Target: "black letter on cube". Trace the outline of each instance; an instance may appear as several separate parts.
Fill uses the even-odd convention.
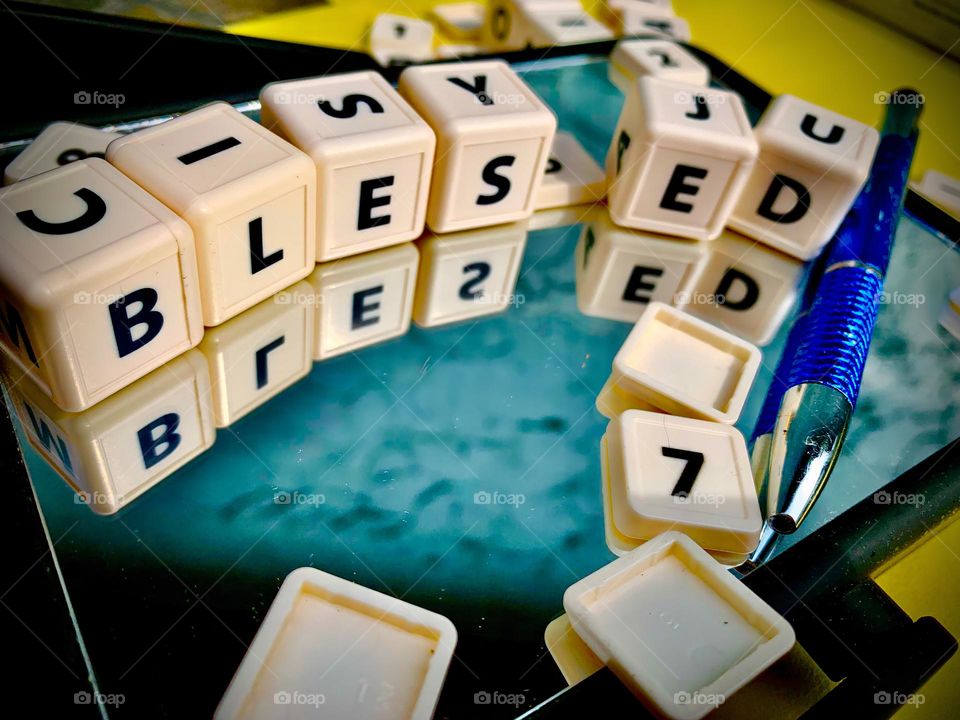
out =
[[[174,452],[182,440],[182,436],[176,432],[180,421],[178,413],[167,413],[154,420],[147,425],[137,431],[138,439],[145,469],[149,469]],[[157,429],[162,430],[158,435]]]
[[[254,274],[283,259],[284,253],[282,248],[274,252],[268,256],[264,256],[262,221],[262,217],[257,217],[249,223],[250,254],[251,274]]]
[[[164,324],[163,314],[153,309],[158,301],[157,291],[151,288],[142,288],[126,294],[107,307],[109,313],[119,357],[124,357],[146,345],[158,335]],[[140,337],[134,338],[133,329],[140,325],[145,325],[146,328]],[[132,316],[129,312],[130,305],[140,303],[142,307]]]
[[[836,144],[842,139],[845,129],[834,124],[827,136],[820,136],[815,133],[815,126],[817,119],[813,114],[806,114],[801,123],[801,131],[806,135],[811,138],[827,144]]]
[[[735,268],[729,267],[721,279],[714,294],[717,299],[717,304],[736,311],[746,311],[755,305],[760,295],[759,285],[752,277]],[[729,297],[730,291],[736,281],[743,283],[745,290],[743,297],[737,301],[731,301]]]
[[[464,300],[473,300],[482,296],[482,290],[478,288],[490,274],[491,268],[489,264],[485,262],[474,262],[463,267],[463,274],[476,273],[475,277],[468,280],[462,285],[459,291],[459,297]]]
[[[776,173],[757,210],[757,214],[775,222],[783,224],[790,224],[803,218],[809,209],[810,203],[810,194],[803,184],[789,177]],[[773,207],[784,187],[794,191],[797,199],[795,205],[789,210],[782,213],[775,211]]]
[[[270,352],[284,344],[285,340],[285,336],[280,336],[264,346],[258,349],[255,353],[256,381],[256,386],[258,390],[264,387],[269,381],[268,377],[267,356]]]
[[[482,172],[483,181],[497,189],[494,193],[487,195],[478,195],[476,205],[491,205],[501,201],[509,194],[511,187],[511,180],[506,176],[497,174],[497,170],[501,167],[511,167],[517,158],[511,155],[495,157],[486,164]]]
[[[650,276],[656,278],[663,276],[663,269],[640,266],[635,266],[632,271],[622,295],[622,300],[629,302],[635,302],[645,304],[649,303],[650,297],[645,295],[641,295],[639,291],[653,291],[656,283],[646,282],[645,276]]]
[[[12,346],[18,347],[22,338],[24,350],[30,360],[34,365],[39,367],[38,359],[35,354],[30,340],[21,317],[19,313],[13,305],[6,304],[4,309],[0,310],[0,323]]]
[[[546,175],[557,173],[563,169],[562,163],[554,156],[549,157],[545,172]]]
[[[681,164],[676,166],[670,179],[660,204],[661,208],[683,213],[689,213],[694,209],[692,204],[678,200],[678,196],[682,194],[688,194],[695,197],[701,187],[684,182],[687,178],[702,179],[707,177],[708,171],[702,168]]]
[[[352,322],[351,326],[353,330],[372,325],[380,321],[380,315],[373,315],[372,313],[380,308],[380,301],[366,302],[367,299],[375,295],[383,294],[383,285],[379,285],[374,287],[362,290],[354,293],[352,304]]]
[[[623,156],[630,145],[631,141],[629,134],[625,131],[621,130],[618,140],[616,168],[616,174],[619,175],[622,165],[622,160]]]
[[[493,99],[486,93],[487,79],[487,75],[476,75],[472,85],[458,77],[448,77],[447,80],[454,85],[467,91],[474,95],[479,102],[486,106],[494,105]]]
[[[385,112],[383,107],[376,99],[364,94],[349,94],[344,97],[342,106],[339,110],[333,107],[331,103],[325,100],[319,100],[317,103],[319,109],[329,116],[339,119],[346,119],[356,116],[361,104],[366,105],[373,114],[381,114]]]
[[[709,119],[710,115],[710,111],[706,99],[703,95],[697,94],[693,96],[695,107],[694,111],[685,113],[685,117],[695,120],[701,121]]]
[[[89,228],[98,223],[106,214],[106,205],[103,199],[93,191],[87,188],[82,188],[73,193],[87,205],[83,214],[71,220],[57,223],[48,222],[39,218],[33,210],[20,211],[16,213],[17,218],[29,229],[35,232],[50,235],[65,235],[80,232]]]
[[[72,463],[65,441],[54,433],[46,423],[37,419],[34,409],[29,404],[23,403],[29,417],[36,436],[43,447],[49,452],[52,446],[53,450],[71,475],[74,474]]]
[[[392,216],[388,213],[374,217],[371,212],[375,208],[389,205],[391,201],[391,195],[373,196],[377,189],[394,186],[394,176],[385,176],[360,182],[357,229],[364,230],[389,224]]]

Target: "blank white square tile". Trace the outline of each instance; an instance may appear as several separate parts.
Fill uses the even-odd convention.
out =
[[[713,710],[717,704],[681,702],[684,697],[729,697],[790,650],[796,639],[792,628],[782,617],[683,533],[668,531],[569,587],[564,595],[564,607],[577,634],[646,706],[661,716],[681,720],[698,720]]]
[[[760,145],[760,157],[753,169],[729,220],[730,226],[781,251],[805,260],[815,257],[836,231],[866,180],[880,136],[874,128],[790,95],[781,95],[772,102],[755,128],[755,135]]]
[[[69,122],[54,122],[49,125],[21,152],[6,166],[4,173],[4,184],[10,184],[79,160],[89,157],[103,158],[108,144],[113,140],[121,136],[119,133],[102,131],[96,128]]]
[[[226,427],[263,404],[309,373],[313,360],[316,296],[309,282],[301,281],[219,326],[208,330],[199,348],[206,358],[210,371],[212,387],[212,403],[218,427]]]
[[[14,387],[10,393],[16,411],[31,444],[79,495],[78,499],[99,515],[115,513],[214,444],[215,432],[210,400],[210,381],[203,355],[192,349],[82,413],[69,413],[57,408],[34,382],[25,378]]]
[[[606,209],[602,207],[584,228],[576,250],[576,287],[578,307],[583,314],[628,322],[636,322],[642,315],[648,303],[656,301],[672,304],[690,292],[707,256],[708,243],[680,239],[622,228],[613,224]]]
[[[316,163],[318,183],[317,261],[325,261],[415,239],[423,230],[436,141],[433,131],[403,98],[376,72],[360,72],[270,84],[261,91],[262,123],[277,132],[306,153]]]
[[[683,531],[707,551],[739,556],[742,561],[756,547],[763,521],[758,501],[745,440],[738,430],[729,425],[636,410],[628,410],[610,421],[605,436],[613,521],[618,532],[642,542],[670,529]]]
[[[0,344],[19,367],[49,393],[60,407],[74,412],[87,408],[198,343],[203,333],[194,239],[188,224],[104,160],[93,158],[76,162],[0,189],[0,298],[4,319],[0,333]]]
[[[614,359],[612,377],[616,392],[639,399],[671,414],[733,424],[738,419],[760,364],[760,351],[752,344],[690,315],[660,303],[650,303],[646,311],[634,327]]]
[[[416,284],[419,256],[416,247],[410,242],[369,253],[320,264],[308,279],[318,297],[317,301],[314,360],[323,360],[405,334],[409,328]]]
[[[427,223],[434,232],[448,232],[524,219],[531,215],[546,164],[556,125],[555,116],[505,62],[499,61],[469,61],[408,68],[400,75],[399,88],[401,93],[437,132],[437,151],[427,210]]]
[[[550,155],[536,200],[535,207],[539,209],[598,202],[603,199],[605,193],[606,177],[604,171],[592,158],[571,133],[557,132],[554,137]]]
[[[758,149],[741,100],[735,93],[640,76],[628,94],[607,156],[608,200],[612,217],[620,225],[696,239],[711,240],[720,234],[756,159]]]
[[[211,104],[114,141],[107,149],[107,159],[186,220],[192,226],[196,240],[204,321],[209,327],[221,323],[302,278],[313,269],[316,251],[316,172],[313,162],[304,153],[223,102]]]
[[[280,703],[285,717],[316,717],[318,706],[325,717],[359,720],[430,720],[457,642],[457,630],[446,617],[310,567],[301,567],[288,574],[215,713],[216,720],[275,717]],[[293,697],[313,698],[315,703],[293,703]]]
[[[428,232],[418,243],[421,256],[421,264],[413,315],[413,319],[420,327],[430,327],[501,312],[518,303],[515,293],[527,237],[527,223],[514,223],[493,227],[440,235]]]

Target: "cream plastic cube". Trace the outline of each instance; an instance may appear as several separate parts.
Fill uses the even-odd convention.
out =
[[[4,172],[4,185],[10,184],[88,157],[104,158],[107,145],[114,139],[121,137],[119,133],[102,131],[96,128],[69,122],[54,122],[49,125],[12,161],[8,164]]]
[[[738,566],[756,548],[763,523],[745,440],[742,434],[732,426],[638,410],[628,410],[610,421],[603,441],[604,491],[610,501],[605,503],[605,521],[614,532],[608,535],[608,545],[614,554],[621,554],[667,530],[676,529],[685,533],[721,562]]]
[[[781,251],[805,260],[816,256],[836,231],[866,180],[880,138],[876,129],[790,95],[782,95],[773,101],[755,128],[755,135],[760,144],[760,156],[729,219],[730,226]]]
[[[650,76],[672,81],[705,87],[709,84],[710,76],[709,68],[685,49],[670,40],[650,39],[632,39],[619,41],[610,56],[608,67],[608,76],[611,82],[626,95],[636,79],[641,76]]]
[[[648,410],[650,406],[670,414],[732,424],[737,421],[760,364],[761,354],[757,347],[734,335],[662,303],[650,303],[616,355],[608,389],[631,407]],[[599,397],[598,408],[603,412]]]
[[[567,588],[562,602],[575,632],[598,658],[656,715],[677,720],[699,720],[788,652],[794,646],[795,634],[789,623],[682,532],[666,532]]]
[[[676,306],[693,315],[761,346],[768,344],[776,334],[796,302],[799,284],[805,267],[799,260],[752,241],[731,231],[724,231],[720,238],[710,244],[706,263],[688,293],[679,293]]]
[[[212,404],[217,427],[227,427],[310,373],[313,362],[315,315],[317,298],[310,283],[301,281],[219,326],[207,331],[199,347],[208,362],[212,387]]]
[[[478,45],[468,44],[446,44],[438,46],[436,53],[437,59],[446,60],[452,60],[477,55],[482,55],[486,53],[485,49]]]
[[[530,30],[527,10],[545,12],[556,9],[575,11],[583,10],[579,0],[488,0],[485,20],[481,33],[481,44],[489,50],[499,52],[525,49],[530,43]]]
[[[99,514],[115,513],[213,445],[215,438],[214,421],[210,406],[210,383],[206,363],[198,351],[192,350],[166,364],[93,407],[79,413],[67,413],[53,404],[42,389],[27,378],[7,384],[8,392],[30,444],[78,494],[77,500]]]
[[[197,344],[203,334],[193,234],[184,221],[104,160],[87,158],[0,189],[0,345],[18,366],[20,375],[29,375],[64,409],[75,412],[87,408]]]
[[[431,327],[501,312],[520,302],[515,293],[517,280],[522,262],[528,232],[526,222],[441,235],[429,233],[418,242],[421,256],[421,268],[414,304],[413,319],[420,327]]]
[[[483,4],[478,2],[458,2],[454,3],[442,3],[433,7],[431,13],[446,34],[458,40],[476,40],[480,39],[486,15],[486,10]]]
[[[523,11],[528,31],[529,42],[533,47],[540,48],[610,40],[615,36],[606,26],[587,13],[582,6],[565,9],[542,9],[535,5],[523,7]]]
[[[226,104],[217,102],[116,140],[108,147],[106,159],[186,220],[193,229],[196,240],[204,323],[209,326],[217,325],[307,275],[314,268],[316,247],[316,171],[308,156]]]
[[[608,199],[611,214],[617,224],[636,229],[649,230],[695,239],[712,240],[720,234],[749,175],[757,156],[758,148],[741,100],[735,93],[667,81],[645,76],[639,78],[627,96],[607,157]]]
[[[401,68],[427,61],[434,59],[436,55],[432,49],[429,53],[425,52],[417,52],[413,50],[406,50],[391,48],[375,48],[370,51],[370,54],[377,63],[384,68]]]
[[[419,256],[415,245],[408,243],[361,255],[321,264],[308,279],[317,297],[314,360],[323,360],[403,335],[409,330],[418,270]]]
[[[919,183],[911,183],[911,188],[943,208],[956,217],[960,217],[960,180],[933,169],[927,169]]]
[[[544,643],[568,685],[572,686],[585,679],[597,671],[604,667],[603,663],[577,635],[567,615],[563,614],[549,623],[544,634]]]
[[[409,17],[388,13],[384,13],[376,16],[370,30],[369,45],[372,51],[390,50],[408,53],[418,56],[429,56],[432,52],[434,33],[434,26],[429,22]]]
[[[505,62],[499,61],[473,61],[408,68],[400,75],[399,88],[401,93],[436,131],[438,144],[427,210],[427,223],[434,232],[448,232],[524,219],[531,215],[547,162],[556,126],[556,119],[551,111]]]
[[[537,210],[548,208],[599,202],[604,198],[606,179],[605,173],[581,145],[573,135],[565,132],[556,132],[550,154],[536,199],[535,206]]]
[[[667,11],[649,9],[636,6],[624,6],[615,12],[615,27],[622,36],[654,34],[683,42],[691,42],[691,28],[686,20]]]
[[[261,91],[261,121],[309,155],[316,164],[318,183],[317,261],[325,261],[415,239],[423,232],[436,141],[434,132],[377,72],[360,72],[269,84]]]
[[[215,713],[214,720],[232,720],[285,717],[318,717],[362,720],[431,720],[457,640],[457,630],[446,617],[310,567],[301,567],[288,574]]]
[[[707,243],[679,239],[621,228],[613,224],[607,211],[603,209],[585,226],[576,249],[576,288],[578,309],[586,315],[634,323],[641,317],[650,301],[673,304],[678,297],[685,297],[690,293],[707,257]]]

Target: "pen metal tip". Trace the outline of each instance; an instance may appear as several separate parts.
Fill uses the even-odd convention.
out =
[[[764,523],[759,540],[758,545],[748,558],[747,563],[755,568],[761,566],[770,559],[781,537],[785,533],[777,529],[776,525],[772,522],[773,518],[779,516],[773,516]],[[741,573],[748,568],[741,566]]]

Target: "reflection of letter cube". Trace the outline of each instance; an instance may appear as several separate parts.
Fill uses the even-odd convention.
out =
[[[709,83],[710,74],[708,67],[689,52],[670,40],[648,39],[621,40],[610,55],[608,70],[608,77],[624,94],[628,93],[634,82],[639,76],[652,76],[666,80],[706,87]]]
[[[271,84],[261,91],[262,123],[307,153],[317,165],[318,191],[317,260],[324,261],[414,239],[423,231],[435,144],[434,132],[378,73],[362,72]]]
[[[57,408],[33,382],[27,379],[10,387],[14,407],[30,443],[96,513],[101,514],[114,513],[213,445],[216,434],[210,406],[210,385],[206,364],[200,352],[189,351],[95,406],[80,413],[68,413]]]
[[[409,329],[419,261],[417,249],[412,243],[408,243],[360,255],[320,264],[308,279],[317,295],[314,360],[323,360],[405,334]]]
[[[673,529],[682,531],[722,562],[739,565],[756,546],[763,522],[758,501],[745,440],[738,430],[728,425],[636,410],[629,410],[610,421],[603,442],[601,461],[604,476],[605,520],[610,548],[617,554],[623,554],[661,533]]]
[[[783,95],[773,101],[755,128],[756,137],[760,145],[760,159],[754,168],[729,221],[730,226],[777,249],[801,259],[809,259],[815,256],[834,234],[866,180],[879,139],[876,129],[792,96]]]
[[[407,68],[401,75],[399,87],[401,92],[436,131],[438,144],[427,214],[427,223],[435,232],[446,232],[522,219],[530,216],[546,165],[556,126],[555,116],[505,62],[499,61],[478,61]]]
[[[10,184],[79,160],[91,157],[103,158],[108,144],[115,139],[121,137],[120,133],[104,132],[98,129],[75,123],[63,122],[54,122],[46,127],[4,170],[4,184]]]
[[[316,297],[310,284],[302,281],[251,308],[240,315],[215,328],[208,329],[199,347],[207,359],[211,378],[213,407],[218,427],[226,427],[261,405],[309,373],[312,366],[314,319]]]
[[[628,94],[607,156],[608,200],[612,217],[619,225],[697,239],[713,239],[720,234],[755,161],[758,150],[741,99],[734,93],[641,76]]]
[[[681,311],[660,303],[650,303],[614,358],[612,374],[597,400],[598,409],[603,413],[605,407],[648,409],[655,408],[670,414],[732,424],[737,421],[760,364],[761,352],[752,344]],[[614,394],[613,402],[604,396]]]
[[[725,231],[717,240],[709,244],[708,257],[690,292],[681,294],[677,306],[693,315],[759,345],[765,345],[770,342],[789,313],[796,299],[798,286],[804,267],[801,262],[761,244],[755,243],[731,231]]]
[[[421,264],[413,314],[414,321],[421,327],[430,327],[499,312],[520,301],[514,295],[527,237],[527,224],[522,222],[443,235],[429,233],[418,242],[421,255]]]
[[[219,101],[112,142],[106,154],[109,161],[186,220],[192,226],[196,240],[204,321],[207,326],[217,325],[308,274],[315,262],[316,172],[308,156],[226,104]]]
[[[58,405],[73,412],[94,404],[198,343],[203,335],[193,236],[187,223],[103,160],[89,158],[0,189],[0,345],[18,363],[20,374],[28,374],[44,388]]]
[[[578,307],[584,314],[627,322],[636,322],[650,302],[672,303],[689,292],[706,256],[707,244],[625,229],[614,225],[605,209],[598,212],[596,218],[584,227],[576,252],[576,287]]]

